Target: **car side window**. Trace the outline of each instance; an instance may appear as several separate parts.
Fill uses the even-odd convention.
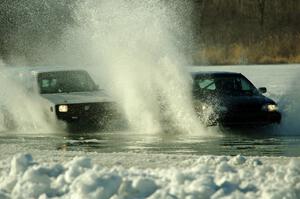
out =
[[[56,91],[57,83],[57,79],[42,79],[41,85],[41,89],[45,92],[45,91],[48,92],[52,92]]]
[[[43,79],[42,82],[41,88],[42,86],[42,88],[46,88],[49,87],[49,80],[47,79]]]
[[[59,93],[78,92],[82,92],[95,91],[96,89],[96,85],[88,74],[87,72],[78,70],[80,71],[61,71],[47,72],[43,72],[38,75],[38,82],[40,89],[40,93],[44,94],[49,93]]]
[[[251,85],[244,79],[242,78],[240,79],[242,90],[245,91],[250,91],[253,89],[249,86]]]
[[[212,79],[201,79],[199,80],[198,81],[198,85],[201,89],[212,90],[216,90],[216,86],[214,80]]]

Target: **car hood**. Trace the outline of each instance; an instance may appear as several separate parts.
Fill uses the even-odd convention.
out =
[[[42,97],[46,99],[55,104],[70,104],[87,103],[106,102],[112,102],[113,100],[103,91],[96,91],[92,92],[79,92],[63,93],[45,94],[41,94]]]

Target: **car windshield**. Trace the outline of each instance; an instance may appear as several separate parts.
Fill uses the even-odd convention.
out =
[[[39,73],[38,76],[38,83],[41,95],[42,94],[59,93],[80,92],[94,91],[98,89],[94,82],[86,71],[82,71],[78,70],[80,71],[63,71],[47,72]]]
[[[223,75],[225,76],[198,76],[194,78],[194,82],[193,89],[194,94],[206,94],[227,95],[235,96],[240,95],[258,95],[259,93],[252,83],[242,75],[237,75],[227,76]]]

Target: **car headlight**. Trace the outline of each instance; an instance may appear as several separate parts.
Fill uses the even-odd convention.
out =
[[[58,107],[58,111],[61,112],[68,112],[68,105],[59,105]]]
[[[273,112],[278,111],[278,106],[274,104],[266,104],[268,105],[264,105],[262,108],[262,110],[270,112]]]

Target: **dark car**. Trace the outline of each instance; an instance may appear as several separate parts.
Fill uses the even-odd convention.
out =
[[[280,123],[281,119],[281,113],[279,112],[277,104],[271,99],[262,94],[268,92],[265,87],[257,89],[247,78],[240,73],[226,72],[198,72],[192,73],[193,81],[193,89],[194,105],[198,116],[207,126],[217,125],[226,126],[247,125],[254,126],[271,124],[276,123]]]

